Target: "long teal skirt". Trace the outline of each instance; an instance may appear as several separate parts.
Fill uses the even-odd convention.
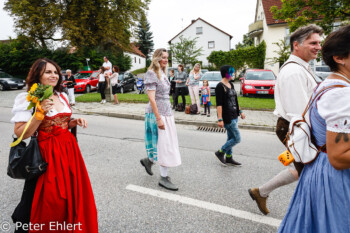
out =
[[[158,128],[156,118],[154,114],[155,113],[146,113],[145,116],[145,144],[146,148],[147,156],[155,161],[157,161],[157,152],[158,132]]]

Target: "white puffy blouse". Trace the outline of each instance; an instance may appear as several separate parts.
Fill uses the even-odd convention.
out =
[[[33,112],[33,107],[29,110],[27,110],[29,103],[26,98],[28,93],[27,92],[23,92],[23,93],[18,94],[15,99],[14,105],[12,110],[12,114],[14,115],[11,119],[11,123],[22,122],[28,122],[31,117]],[[71,113],[72,111],[65,100],[64,100],[60,94],[62,94],[67,101],[68,101],[68,96],[64,93],[54,92],[59,96],[59,100],[64,104],[64,109],[60,112],[58,112],[54,109],[48,112],[47,116],[51,117],[56,115],[59,113]]]
[[[350,133],[350,84],[342,80],[336,79],[327,79],[321,83],[319,89],[317,90],[321,90],[324,86],[334,85],[335,84],[343,83],[346,87],[339,88],[335,88],[331,90],[327,91],[323,95],[317,102],[317,108],[320,115],[326,122],[328,131],[339,133]]]

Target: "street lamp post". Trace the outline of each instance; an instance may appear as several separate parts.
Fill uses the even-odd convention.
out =
[[[89,64],[88,63],[90,60],[90,58],[86,58],[87,66],[88,70],[90,70]]]

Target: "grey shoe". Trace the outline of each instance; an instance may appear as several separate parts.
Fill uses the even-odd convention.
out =
[[[143,158],[145,159],[141,159],[140,162],[142,165],[143,166],[144,166],[147,173],[152,176],[153,174],[152,169],[152,165],[153,165],[155,164],[148,159],[149,158]]]
[[[176,191],[178,190],[178,188],[175,184],[174,185],[171,181],[169,176],[165,177],[162,177],[162,175],[159,182],[159,186],[161,186],[169,190]]]

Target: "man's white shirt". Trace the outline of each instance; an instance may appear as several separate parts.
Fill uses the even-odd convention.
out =
[[[275,93],[274,95],[276,107],[274,113],[276,116],[281,117],[291,122],[292,114],[301,115],[303,112],[312,94],[314,89],[317,85],[314,77],[309,73],[313,71],[311,71],[310,64],[303,60],[299,57],[291,54],[287,62],[291,61],[296,62],[299,64],[290,63],[281,69],[275,84]],[[307,113],[305,117],[308,122],[310,120]],[[306,68],[300,67],[302,66]]]
[[[109,67],[109,70],[105,70],[105,72],[103,73],[109,72],[107,73],[112,73],[112,65],[110,61],[105,62],[103,63],[103,67]]]

